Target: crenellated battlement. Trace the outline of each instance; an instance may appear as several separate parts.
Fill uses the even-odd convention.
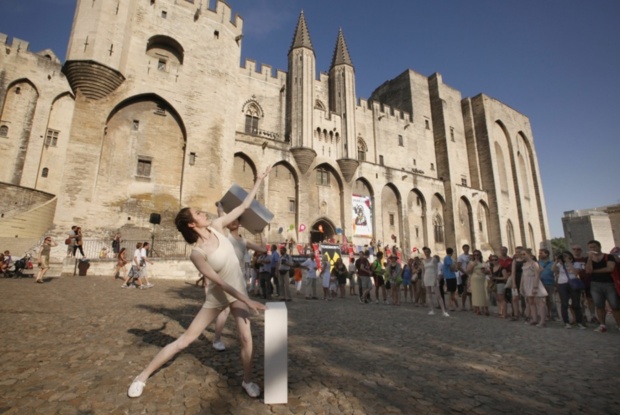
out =
[[[241,35],[243,23],[243,18],[237,14],[233,14],[231,7],[225,2],[220,0],[216,0],[214,8],[211,6],[212,0],[199,0],[189,1],[167,0],[172,5],[186,9],[192,10],[194,13],[194,20],[197,21],[203,18],[207,18],[223,24],[228,24],[230,29],[234,34],[234,36]],[[166,0],[160,0],[163,4]]]
[[[238,14],[236,12],[233,16],[231,7],[228,4],[221,0],[216,0],[215,8],[207,7],[207,11],[221,23],[226,24],[229,29],[237,36],[242,35],[243,22],[243,18]],[[206,0],[207,5],[211,4],[211,0]],[[199,7],[202,4],[202,0],[199,1]]]
[[[412,118],[410,113],[396,109],[386,104],[383,104],[377,101],[372,101],[367,104],[370,110],[371,108],[375,114],[379,114],[379,119],[383,121],[385,119],[399,122],[410,123]]]
[[[247,58],[244,63],[240,68],[242,73],[251,77],[256,78],[260,77],[261,80],[273,83],[273,84],[280,85],[286,82],[287,76],[287,72],[277,69],[274,77],[274,74],[272,66],[264,63],[259,66],[257,64],[254,60]]]
[[[9,36],[3,33],[0,33],[0,43],[5,44],[5,54],[8,55],[14,54],[15,56],[19,54],[23,55],[25,54],[33,57],[33,58],[45,60],[57,65],[61,65],[62,63],[51,49],[46,49],[39,52],[31,52],[29,49],[29,42],[24,40],[13,37],[11,43],[9,43]]]

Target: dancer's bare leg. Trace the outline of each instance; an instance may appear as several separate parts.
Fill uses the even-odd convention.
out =
[[[239,339],[241,347],[241,357],[243,366],[244,376],[243,381],[247,383],[251,382],[252,368],[253,347],[250,323],[250,314],[246,305],[238,300],[230,304],[230,309],[235,319],[237,326]]]
[[[222,309],[213,309],[201,308],[200,310],[188,328],[177,340],[169,344],[159,351],[153,359],[148,365],[135,379],[145,383],[152,373],[161,367],[179,352],[184,349],[200,336],[205,329],[217,316]]]
[[[215,324],[215,331],[214,335],[213,342],[214,343],[221,341],[221,335],[223,331],[226,321],[230,313],[230,308],[228,307],[226,308],[220,312],[216,319]]]

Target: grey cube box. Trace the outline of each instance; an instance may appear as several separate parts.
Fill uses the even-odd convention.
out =
[[[260,233],[273,219],[274,215],[263,205],[256,200],[253,200],[249,208],[241,215],[240,220],[241,225],[249,231],[253,233]],[[238,185],[234,183],[221,200],[222,208],[227,213],[242,204],[243,200],[247,197],[247,191]]]

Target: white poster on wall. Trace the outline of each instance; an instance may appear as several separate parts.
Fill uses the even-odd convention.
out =
[[[353,212],[352,216],[353,220],[353,236],[366,237],[372,237],[372,209],[370,196],[352,195],[352,206]]]

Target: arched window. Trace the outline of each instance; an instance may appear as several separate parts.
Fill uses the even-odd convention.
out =
[[[245,132],[248,134],[258,134],[258,128],[259,116],[260,112],[258,107],[254,104],[249,104],[246,109],[245,114],[246,119],[245,122]]]
[[[9,130],[8,126],[4,125],[0,126],[0,137],[8,137],[8,134]]]
[[[158,69],[162,70],[166,70],[168,64],[172,63],[176,65],[182,65],[184,58],[184,50],[181,44],[173,38],[163,35],[157,35],[150,38],[147,43],[146,50],[146,54],[158,60]]]
[[[49,169],[47,168],[43,168],[42,171],[41,177],[42,175],[42,177],[47,178],[49,173]]]
[[[362,138],[358,138],[357,143],[357,157],[359,161],[364,161],[366,160],[366,156],[367,148],[366,144]]]
[[[444,241],[444,234],[442,217],[438,214],[436,214],[433,219],[434,230],[435,242],[438,243],[443,243]]]
[[[328,186],[330,186],[330,172],[327,170],[323,168],[319,168],[316,170],[317,174],[317,179],[316,181],[317,185]]]

